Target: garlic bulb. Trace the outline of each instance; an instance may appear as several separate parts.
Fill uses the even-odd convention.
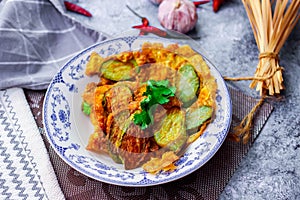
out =
[[[150,0],[151,2],[157,5],[161,3],[163,0]]]
[[[197,22],[198,17],[197,14],[195,5],[191,1],[187,0],[164,0],[159,6],[158,14],[158,18],[162,26],[168,29],[176,31],[183,33],[186,33],[194,28]]]

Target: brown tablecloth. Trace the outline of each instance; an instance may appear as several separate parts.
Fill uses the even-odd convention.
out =
[[[221,193],[233,174],[248,151],[255,139],[259,134],[268,117],[271,113],[273,108],[270,104],[265,102],[257,112],[254,119],[254,125],[251,131],[252,133],[250,140],[247,144],[233,142],[227,138],[221,147],[211,160],[202,167],[188,176],[172,182],[160,185],[147,187],[131,187],[117,186],[94,180],[78,172],[66,164],[54,151],[50,145],[44,133],[42,121],[42,108],[45,91],[39,91],[25,90],[25,94],[43,138],[60,185],[66,199],[126,199],[130,200],[151,199],[198,199],[213,200],[218,198]],[[233,112],[231,128],[237,125],[241,120],[253,107],[258,101],[229,86],[232,100],[232,110]]]

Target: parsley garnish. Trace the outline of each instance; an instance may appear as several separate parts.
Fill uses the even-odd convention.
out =
[[[167,80],[156,81],[152,80],[148,80],[147,82],[147,86],[146,91],[143,95],[147,96],[140,104],[142,111],[138,113],[134,113],[133,120],[135,124],[141,126],[142,130],[148,127],[153,121],[153,116],[152,111],[155,105],[160,104],[165,104],[169,102],[169,98],[175,96],[176,88],[171,86],[169,88],[169,81]]]

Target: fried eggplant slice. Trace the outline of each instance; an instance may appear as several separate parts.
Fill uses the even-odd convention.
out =
[[[107,140],[102,130],[97,130],[92,134],[91,134],[89,138],[88,145],[87,144],[86,149],[94,152],[99,153],[108,152],[107,149]]]
[[[93,105],[94,103],[94,92],[97,87],[97,84],[93,82],[89,83],[88,83],[85,88],[84,93],[82,95],[83,102],[85,102],[90,105]]]
[[[103,105],[104,97],[105,92],[111,88],[107,86],[100,86],[95,89],[94,98],[94,116],[96,120],[95,120],[98,124],[101,129],[104,130],[105,130],[105,126],[107,115],[107,114],[104,109]]]
[[[108,144],[107,142],[108,147],[107,147],[109,155],[116,163],[123,163],[123,162],[119,155],[120,151],[120,147],[122,140],[123,137],[127,130],[129,126],[131,121],[129,117],[131,117],[130,116],[129,112],[125,110],[125,111],[119,113],[118,115],[114,116],[113,121],[110,128],[110,133],[106,133],[109,135],[108,138]]]
[[[200,84],[199,78],[198,77],[192,65],[188,64],[185,64],[180,67],[178,71],[178,78],[176,82],[177,91],[177,95],[179,99],[183,102],[183,106],[186,107],[190,106],[197,98],[197,94]]]
[[[141,129],[131,121],[130,117],[125,110],[117,115],[114,119],[109,136],[108,147],[108,152],[111,158],[117,163],[124,164],[124,169],[133,169],[138,167],[150,159],[151,156],[149,155],[152,151],[156,151],[160,148],[154,141],[153,136],[151,137],[149,133]]]
[[[92,82],[93,83],[88,83],[85,88],[84,92],[82,96],[83,101],[82,102],[81,109],[85,115],[89,116],[91,113],[93,108],[94,100],[94,92],[97,87],[97,84]]]
[[[185,127],[185,112],[182,110],[178,108],[175,107],[173,108],[167,112],[167,115],[162,122],[160,127],[159,130],[154,133],[154,138],[157,143],[160,147],[165,147],[175,152],[179,152],[184,145],[187,139],[187,135]]]
[[[124,110],[129,110],[129,104],[133,99],[133,95],[129,87],[128,87],[124,84],[117,84],[119,85],[115,85],[109,90],[105,93],[105,100],[106,108],[109,113],[113,113],[115,115],[119,113]]]
[[[186,114],[186,128],[187,132],[194,132],[198,131],[199,127],[205,122],[212,117],[213,112],[213,108],[209,106],[200,106],[202,107],[191,108],[193,107],[188,108]]]
[[[138,78],[140,81],[141,82],[146,82],[149,80],[161,81],[162,80],[168,80],[172,86],[173,85],[175,84],[176,74],[176,70],[175,70],[170,67],[166,66],[166,64],[164,63],[151,63],[153,64],[148,64],[140,67],[140,73],[138,74]]]
[[[136,63],[135,60],[131,60],[125,63],[118,60],[112,58],[112,59],[107,60],[102,63],[100,70],[102,76],[110,80],[117,81],[127,80],[133,78],[139,71],[139,67]]]
[[[94,96],[94,116],[100,128],[104,131],[106,129],[105,122],[106,124],[107,114],[103,106],[104,102],[104,96],[105,92],[109,90],[111,87],[110,85],[106,85],[104,86],[100,86],[95,89]]]
[[[151,145],[153,149],[153,142],[152,144],[148,132],[143,130],[138,126],[133,123],[131,123],[127,130],[122,139],[121,146],[120,156],[123,161],[125,169],[132,169],[136,168],[140,166],[145,162],[146,162],[148,153],[151,152]]]

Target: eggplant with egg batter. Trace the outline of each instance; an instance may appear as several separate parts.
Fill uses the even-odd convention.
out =
[[[188,107],[189,106],[195,101],[198,90],[200,86],[200,82],[198,77],[192,65],[188,64],[184,64],[178,69],[178,73],[177,78],[178,76],[178,81],[176,81],[176,85],[178,89],[178,95],[179,99],[183,102],[184,107]]]
[[[214,115],[216,84],[214,77],[210,75],[208,67],[200,55],[196,53],[188,46],[179,46],[175,44],[164,47],[160,44],[144,43],[139,51],[124,52],[103,59],[96,53],[91,54],[86,71],[87,75],[98,75],[100,79],[98,83],[89,84],[83,94],[83,110],[90,110],[84,114],[89,115],[95,128],[94,132],[90,137],[86,148],[91,151],[107,153],[115,162],[124,164],[125,169],[132,169],[141,166],[148,172],[155,173],[161,170],[167,170],[174,169],[174,163],[190,143],[197,139],[202,133]]]
[[[125,63],[115,59],[111,59],[104,61],[101,65],[100,71],[101,71],[102,76],[110,80],[116,81],[120,81],[129,79],[139,72],[139,68],[135,60],[130,60],[126,62]]]

